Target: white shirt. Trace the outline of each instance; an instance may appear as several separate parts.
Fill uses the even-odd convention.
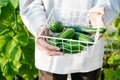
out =
[[[71,0],[20,0],[20,11],[21,17],[24,23],[28,29],[35,37],[36,39],[36,32],[39,27],[44,24],[47,19],[50,12],[54,7],[63,8],[68,8],[84,10],[88,10],[93,7],[105,7],[106,9],[106,13],[103,18],[105,23],[108,24],[112,21],[114,20],[114,19],[118,14],[118,12],[120,8],[120,0],[73,0],[75,1]],[[80,53],[74,55],[68,54],[63,55],[65,56],[49,56],[45,54],[36,47],[35,48],[35,66],[39,69],[46,71],[48,71],[54,73],[61,74],[65,74],[77,72],[88,72],[97,69],[101,67],[103,63],[104,47],[104,43],[103,39],[100,39],[98,43],[94,46],[94,50],[92,50],[92,47],[89,47],[88,52],[82,51],[84,52]],[[94,52],[91,52],[92,51]]]

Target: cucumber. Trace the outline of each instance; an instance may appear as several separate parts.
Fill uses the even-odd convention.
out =
[[[78,40],[80,40],[83,45],[92,45],[94,41],[94,39],[84,34],[76,32],[76,33],[73,38],[73,39]]]
[[[97,30],[97,28],[88,27],[82,26],[63,26],[67,28],[72,28],[77,32],[85,34],[95,34]],[[100,28],[100,33],[105,33],[106,29],[107,28]]]
[[[84,48],[84,45],[83,45],[79,42],[70,41],[72,42],[68,41],[66,42],[62,42],[64,43],[57,45],[60,47],[61,51],[67,54],[71,54],[72,53],[73,54],[81,52]]]
[[[48,42],[50,42],[48,43],[54,46],[57,46],[58,43],[56,39],[55,38],[51,38]]]
[[[60,33],[58,36],[55,37],[58,38],[58,39],[52,38],[51,40],[49,40],[49,43],[53,45],[56,45],[59,43],[66,41],[66,40],[62,40],[62,37],[63,39],[72,39],[75,34],[75,32],[74,29],[70,28],[65,29],[64,31]],[[59,39],[60,38],[60,39]]]
[[[69,39],[73,38],[73,37],[75,34],[75,30],[71,28],[67,28],[61,33],[60,34],[58,37],[61,38]]]
[[[63,31],[64,27],[62,23],[63,22],[58,21],[54,21],[50,23],[50,29],[53,33],[54,32],[58,33]]]

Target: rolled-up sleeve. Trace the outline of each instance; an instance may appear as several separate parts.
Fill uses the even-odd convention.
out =
[[[37,31],[39,27],[43,25],[46,20],[46,15],[45,8],[42,1],[40,0],[20,0],[20,14],[23,21],[26,26],[31,33],[35,36],[36,36]]]
[[[118,15],[120,11],[120,0],[99,0],[95,6],[96,7],[105,7],[106,11],[105,15],[103,16],[105,24],[108,25],[106,24],[110,24],[110,22],[112,22]]]

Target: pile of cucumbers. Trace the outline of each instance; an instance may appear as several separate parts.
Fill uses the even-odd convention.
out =
[[[88,27],[75,25],[76,26],[64,26],[61,21],[54,21],[50,23],[50,30],[55,33],[59,33],[59,35],[55,36],[56,37],[51,39],[50,38],[49,43],[55,46],[58,46],[61,50],[62,51],[65,53],[70,54],[79,53],[83,50],[85,46],[88,46],[93,45],[94,39],[87,35],[91,35],[96,33],[97,28]],[[106,29],[104,28],[100,28],[100,33],[105,33]]]

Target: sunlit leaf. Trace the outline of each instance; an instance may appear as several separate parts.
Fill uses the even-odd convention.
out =
[[[21,46],[25,46],[29,43],[29,39],[26,33],[22,31],[18,31],[16,36],[14,36],[14,40]]]
[[[21,19],[18,7],[19,6],[18,3],[19,0],[0,0],[0,80],[4,80],[4,77],[6,78],[5,80],[14,80],[15,76],[18,75],[26,80],[34,80],[38,74],[37,71],[36,67],[34,65],[34,38],[29,32],[23,23]]]
[[[108,64],[113,64],[111,65],[120,64],[120,54],[118,52],[117,54],[113,54],[109,57],[108,62]]]
[[[0,0],[0,8],[6,6],[8,4],[9,0]]]
[[[5,51],[6,43],[7,45],[7,40],[0,40],[0,53]]]
[[[11,40],[11,42],[10,40],[6,46],[5,51],[6,56],[7,56],[12,60],[17,60],[18,61],[20,59],[21,55],[21,50],[17,43],[13,40]]]
[[[16,76],[17,70],[15,64],[14,66],[12,62],[6,62],[8,63],[4,66],[3,70],[3,74],[6,78],[7,80],[11,80]]]
[[[18,4],[19,0],[10,0],[11,3],[15,10],[18,6]]]
[[[36,77],[38,73],[37,74],[37,69],[33,67],[31,69],[30,66],[24,64],[24,66],[23,64],[19,71],[19,75],[25,79],[26,80],[34,80],[35,77],[36,79]]]
[[[119,17],[115,19],[114,22],[115,27],[119,27],[118,26],[120,23],[120,17]]]
[[[4,55],[4,53],[1,53],[0,56],[0,63],[1,71],[3,71],[4,66],[9,62],[9,58],[8,60],[7,56]]]
[[[109,69],[105,69],[104,72],[105,76],[105,80],[116,80],[115,73],[115,71],[111,68]]]

